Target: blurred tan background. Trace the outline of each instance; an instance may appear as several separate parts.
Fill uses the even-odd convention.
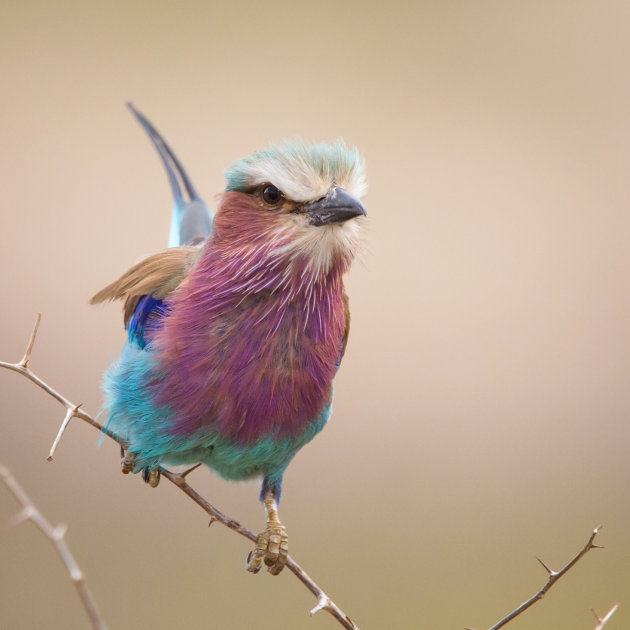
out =
[[[349,349],[337,379],[335,413],[327,429],[297,457],[287,472],[282,513],[290,532],[292,554],[363,629],[488,627],[540,587],[546,577],[534,555],[559,568],[601,522],[603,551],[592,552],[547,598],[509,628],[593,630],[592,606],[602,614],[621,601],[609,630],[630,626],[630,456],[629,319],[630,5],[626,2],[434,2],[367,4],[324,1],[298,7],[293,3],[5,2],[0,9],[2,226],[0,233],[2,273],[0,359],[19,361],[37,311],[44,313],[31,367],[54,386],[93,413],[100,407],[99,376],[124,343],[119,307],[90,308],[87,299],[138,259],[166,245],[171,203],[167,181],[154,150],[123,104],[132,99],[166,135],[209,203],[223,188],[222,170],[234,160],[287,135],[322,141],[342,135],[365,153],[369,177],[369,227],[364,254],[347,279],[354,317]],[[208,530],[206,516],[166,482],[156,491],[120,474],[117,449],[110,442],[96,449],[97,433],[75,421],[51,465],[44,460],[64,411],[22,377],[0,372],[0,462],[9,465],[50,520],[69,522],[69,541],[110,628],[335,628],[326,613],[308,618],[314,599],[287,571],[278,578],[244,572],[248,543],[217,524]],[[29,523],[0,534],[0,628],[84,628],[88,624],[69,581],[49,542]],[[264,521],[256,485],[224,483],[204,469],[191,476],[195,487],[228,514],[259,531]],[[0,523],[17,511],[13,498],[0,487]]]

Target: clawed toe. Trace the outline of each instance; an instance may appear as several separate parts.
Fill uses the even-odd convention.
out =
[[[282,524],[269,525],[265,531],[259,534],[255,548],[249,553],[246,563],[247,570],[253,573],[258,573],[264,563],[268,568],[269,573],[273,575],[278,575],[285,566],[288,554],[288,536],[285,528]]]
[[[128,474],[134,471],[135,461],[136,456],[135,453],[127,452],[122,451],[121,469],[123,474]]]
[[[122,455],[121,468],[123,474],[128,474],[134,471],[135,466],[136,468],[136,454],[128,451],[126,452],[121,448],[121,457]],[[142,477],[145,483],[154,488],[158,486],[160,479],[160,472],[159,468],[150,469],[146,467],[142,469]]]
[[[157,468],[152,469],[144,468],[142,471],[142,477],[145,483],[149,484],[150,487],[154,488],[158,486],[160,479],[160,470]]]

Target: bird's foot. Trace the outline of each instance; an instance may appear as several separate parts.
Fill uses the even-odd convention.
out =
[[[268,568],[269,573],[273,575],[278,575],[282,570],[286,564],[288,553],[288,536],[285,528],[279,521],[274,523],[268,523],[266,530],[258,535],[256,546],[249,554],[246,563],[247,570],[253,573],[258,573],[262,566],[263,562]]]
[[[134,470],[136,454],[128,451],[124,451],[121,446],[121,458],[122,456],[121,465],[121,470],[123,474],[128,474]]]
[[[159,468],[150,469],[145,467],[142,471],[142,477],[145,482],[149,484],[150,487],[155,488],[157,487],[160,481],[160,472]]]
[[[128,451],[125,452],[121,447],[121,457],[122,455],[121,468],[123,474],[128,474],[134,471],[136,460],[136,454]],[[158,486],[160,479],[160,472],[159,468],[150,469],[146,467],[142,469],[142,477],[145,483],[149,484],[153,488]]]

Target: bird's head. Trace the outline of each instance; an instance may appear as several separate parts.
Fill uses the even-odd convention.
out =
[[[322,277],[334,268],[344,273],[357,250],[361,220],[366,214],[361,198],[366,191],[363,159],[355,148],[348,148],[342,139],[333,143],[308,144],[298,139],[272,146],[236,162],[226,171],[227,189],[215,220],[217,236],[235,257],[256,258],[265,266],[276,263],[285,269],[310,270],[313,277]]]

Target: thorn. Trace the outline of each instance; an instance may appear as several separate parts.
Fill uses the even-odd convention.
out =
[[[543,567],[547,572],[549,575],[553,575],[556,573],[548,567],[539,557],[535,557],[538,561]]]
[[[21,511],[8,520],[7,524],[7,528],[11,528],[16,526],[33,517],[34,511],[31,507],[24,507]]]
[[[56,437],[51,448],[48,456],[47,461],[52,461],[56,450],[59,443],[71,419],[75,416],[76,412],[78,412],[80,405],[73,408],[68,408],[64,419]]]
[[[599,623],[601,623],[602,620],[596,612],[594,608],[590,608],[591,611],[595,617],[596,621]]]
[[[28,364],[30,359],[30,355],[34,344],[38,329],[41,319],[41,313],[38,313],[34,327],[28,342],[26,350],[24,355],[22,359],[18,365],[25,369],[28,369]]]
[[[68,525],[64,523],[60,523],[53,531],[53,538],[56,540],[62,540],[66,533],[68,529]]]
[[[182,472],[179,476],[183,479],[184,479],[192,472],[202,465],[202,463],[201,462]]]
[[[209,523],[208,522],[208,527],[210,527],[213,523],[217,521],[218,519],[214,518],[216,517],[211,517]]]
[[[202,465],[199,463],[194,466],[182,472],[183,473],[173,474],[173,480],[177,485],[182,486],[186,483],[186,476],[188,475],[200,466]]]
[[[592,549],[605,549],[605,546],[594,544],[593,544],[589,547]]]
[[[317,605],[309,612],[310,616],[312,616],[318,612],[322,610],[326,609],[330,607],[331,601],[324,593],[319,597]]]
[[[71,579],[75,582],[79,582],[83,580],[84,578],[82,571],[77,567],[70,570]]]

